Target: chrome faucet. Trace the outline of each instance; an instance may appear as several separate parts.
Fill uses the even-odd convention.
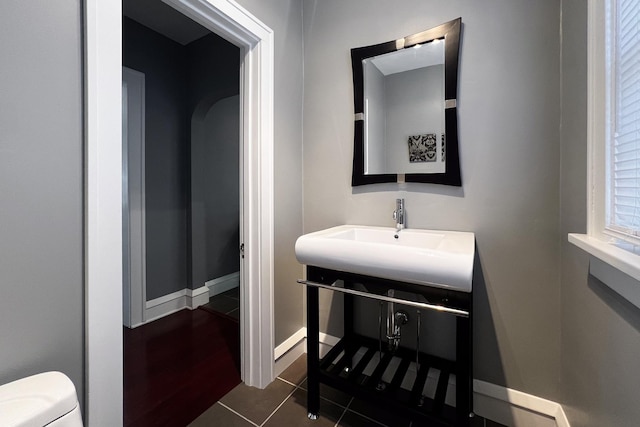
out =
[[[396,231],[398,232],[402,230],[405,226],[405,216],[404,199],[396,199],[396,208],[393,213],[393,218],[396,222]]]

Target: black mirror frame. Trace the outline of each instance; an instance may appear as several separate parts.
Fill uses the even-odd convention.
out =
[[[457,186],[462,186],[460,169],[458,139],[457,110],[458,62],[462,22],[460,17],[429,30],[405,37],[403,46],[398,46],[398,41],[394,41],[352,49],[351,51],[354,91],[354,146],[352,178],[352,186],[394,182],[407,182],[430,183]],[[422,44],[437,39],[444,39],[445,47],[445,61],[444,65],[445,81],[445,122],[446,148],[445,173],[372,174],[364,175],[364,95],[363,69],[362,60],[411,47],[417,44]]]

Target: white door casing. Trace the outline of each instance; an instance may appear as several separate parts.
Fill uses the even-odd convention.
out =
[[[85,369],[86,379],[85,422],[90,427],[123,425],[122,298],[122,121],[121,83],[122,79],[122,10],[120,0],[85,0],[85,7],[85,237]],[[243,188],[241,238],[245,246],[244,264],[241,268],[241,351],[243,380],[246,384],[263,388],[273,380],[274,329],[273,314],[273,134],[274,36],[271,30],[232,0],[162,0],[182,13],[241,48],[240,90],[242,109],[241,123]]]
[[[125,326],[134,328],[145,323],[146,284],[146,248],[145,225],[145,84],[145,74],[122,66],[123,94],[123,145],[122,155],[123,161],[123,320]]]

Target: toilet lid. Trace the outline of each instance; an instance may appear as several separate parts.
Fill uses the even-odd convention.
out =
[[[18,380],[1,386],[0,387],[0,426],[20,427],[43,426],[73,410],[78,404],[74,385],[67,376],[59,372],[47,372]]]

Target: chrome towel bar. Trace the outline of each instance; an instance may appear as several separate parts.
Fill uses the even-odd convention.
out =
[[[297,280],[298,283],[309,286],[326,289],[333,291],[359,296],[376,300],[401,304],[414,307],[442,312],[465,318],[469,317],[469,312],[462,310],[439,305],[419,302],[393,297],[381,295],[345,288],[334,286],[336,282],[330,285],[306,280]]]

